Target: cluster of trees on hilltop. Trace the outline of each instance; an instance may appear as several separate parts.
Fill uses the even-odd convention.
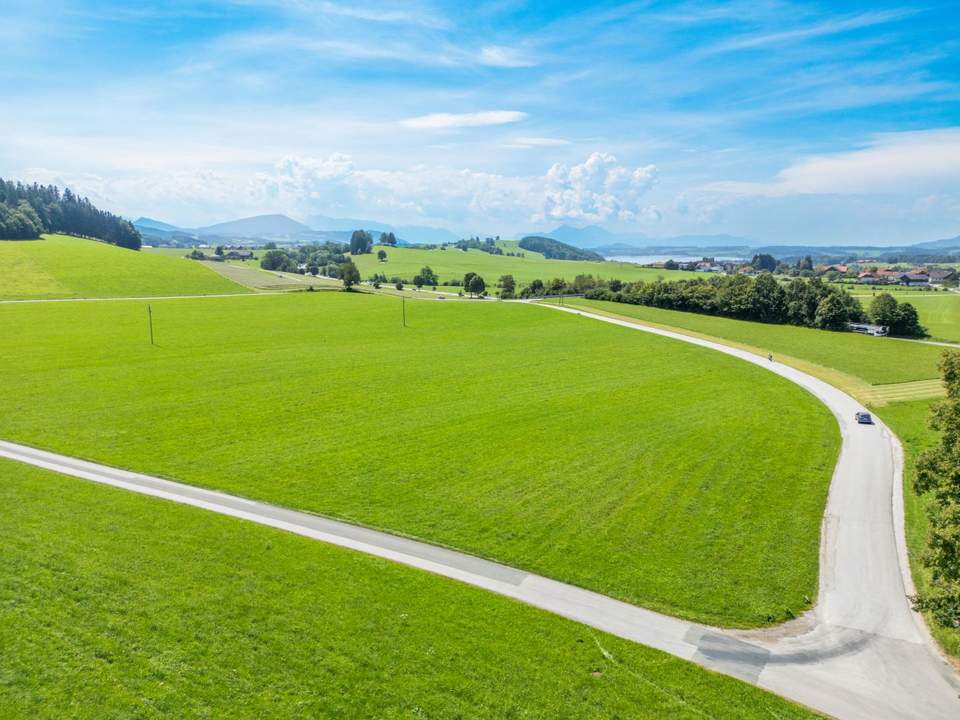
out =
[[[539,252],[549,259],[595,261],[604,261],[603,257],[592,251],[581,249],[550,238],[538,236],[526,236],[519,241],[520,248],[534,252]]]
[[[352,234],[349,243],[349,250],[352,255],[364,254],[371,253],[374,243],[372,235],[368,232],[364,230],[355,230]]]
[[[455,247],[465,252],[470,249],[477,249],[492,255],[504,255],[503,250],[497,244],[499,236],[495,238],[488,237],[482,240],[478,237],[471,237],[467,239],[462,239],[455,243]]]
[[[86,198],[81,198],[67,188],[61,192],[56,186],[35,184],[28,185],[0,179],[0,239],[34,239],[47,232],[58,232],[99,239],[125,248],[136,249],[141,248],[141,236],[129,221],[97,208]]]
[[[754,278],[746,275],[726,276],[673,281],[637,282],[623,285],[619,290],[601,287],[586,292],[588,298],[621,302],[749,320],[840,330],[846,329],[850,322],[865,322],[868,318],[859,301],[843,289],[826,284],[817,278],[808,280],[797,278],[782,286],[770,273],[762,273]]]
[[[937,623],[945,627],[960,628],[960,352],[945,352],[941,360],[940,369],[948,397],[931,408],[930,426],[941,434],[938,445],[923,452],[917,461],[914,486],[917,493],[930,496],[926,508],[929,519],[927,546],[922,559],[925,566],[931,570],[931,578],[927,588],[912,599],[915,609],[929,612]]]
[[[308,244],[288,249],[277,249],[275,245],[264,254],[260,262],[262,269],[289,272],[302,272],[314,275],[321,274],[338,278],[340,266],[347,261],[346,254],[349,248],[346,244],[328,241],[323,243]]]

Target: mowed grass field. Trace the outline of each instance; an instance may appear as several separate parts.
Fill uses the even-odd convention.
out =
[[[594,262],[551,260],[538,253],[516,249],[516,251],[525,253],[525,257],[496,256],[474,249],[464,252],[454,248],[429,250],[416,248],[374,246],[373,253],[354,256],[353,260],[364,280],[376,273],[383,273],[389,278],[397,276],[409,281],[425,266],[430,266],[443,284],[453,280],[461,280],[467,272],[475,272],[483,276],[489,291],[493,291],[498,280],[503,275],[513,275],[519,288],[537,279],[547,282],[554,278],[561,278],[572,282],[577,275],[588,274],[606,279],[616,278],[625,281],[688,278],[698,275],[691,272],[658,270],[641,267],[637,264],[610,261]],[[377,251],[382,248],[387,252],[387,261],[381,263],[377,258]]]
[[[0,299],[47,299],[81,297],[126,297],[246,293],[248,289],[196,263],[143,251],[133,251],[93,240],[60,235],[47,235],[35,241],[0,241]]]
[[[960,293],[937,291],[919,291],[914,288],[877,288],[875,293],[890,292],[900,302],[908,302],[914,305],[918,312],[921,324],[926,327],[931,339],[952,342],[960,342]],[[850,292],[860,300],[865,309],[869,309],[870,304],[875,296],[874,292],[855,287]]]
[[[806,608],[816,589],[821,515],[838,448],[837,423],[823,406],[803,390],[763,370],[708,350],[519,303],[407,302],[407,328],[402,328],[398,299],[352,293],[301,294],[152,302],[157,346],[149,346],[142,302],[0,305],[0,437],[383,528],[489,557],[679,616],[725,625],[748,626],[780,621]]]
[[[918,589],[925,589],[929,583],[930,571],[922,565],[921,559],[926,546],[929,523],[926,513],[926,508],[931,499],[926,496],[918,496],[912,488],[916,459],[921,452],[937,443],[937,433],[928,426],[930,408],[934,401],[921,400],[919,401],[891,403],[885,407],[877,409],[877,413],[891,428],[902,441],[905,459],[904,476],[905,523],[913,579]],[[928,620],[928,626],[934,636],[945,650],[956,658],[960,658],[960,629],[945,628]]]
[[[835,370],[870,385],[900,383],[939,378],[937,364],[942,348],[935,346],[883,338],[870,337],[846,332],[833,332],[787,325],[767,324],[629,304],[569,298],[566,303],[589,310],[596,310],[717,338],[759,350],[761,354],[771,353],[781,360],[788,356],[817,366],[824,370]],[[845,390],[841,379],[829,377],[827,372],[827,378]]]
[[[279,531],[0,460],[0,613],[0,714],[5,720],[47,718],[409,718],[810,718],[814,715],[766,692],[667,655],[453,581]]]

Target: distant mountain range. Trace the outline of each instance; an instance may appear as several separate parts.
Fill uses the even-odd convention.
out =
[[[810,254],[816,261],[840,261],[851,258],[868,258],[883,260],[896,257],[931,258],[946,256],[960,260],[960,236],[892,247],[843,245],[830,246],[761,244],[746,237],[723,234],[653,237],[638,233],[615,233],[595,225],[579,228],[568,225],[561,225],[551,231],[528,234],[558,241],[579,249],[587,249],[606,257],[617,256],[672,255],[678,258],[701,256],[732,257],[750,257],[759,251],[787,261]],[[410,225],[394,225],[373,220],[356,218],[336,218],[315,214],[301,223],[283,214],[269,214],[233,220],[197,228],[185,228],[147,217],[139,218],[133,222],[146,241],[226,243],[233,241],[260,243],[271,241],[294,243],[331,241],[347,242],[353,230],[364,229],[372,233],[393,232],[401,245],[455,243],[462,236],[444,228]]]
[[[578,228],[567,225],[561,225],[552,231],[535,233],[581,248],[590,249],[605,256],[622,255],[638,255],[659,254],[664,251],[690,252],[696,255],[701,249],[722,250],[727,253],[748,249],[755,243],[749,238],[724,234],[706,235],[682,235],[662,237],[653,237],[638,233],[615,233],[595,225]]]
[[[351,218],[335,218],[319,215],[309,217],[304,224],[282,214],[268,214],[233,220],[196,228],[180,227],[150,218],[142,217],[134,221],[135,226],[145,238],[156,238],[162,240],[190,237],[200,240],[227,241],[231,240],[266,241],[272,240],[299,241],[347,241],[354,230],[363,229],[375,234],[381,232],[393,232],[402,244],[435,244],[458,241],[462,237],[444,228],[410,225],[393,225],[371,220]]]
[[[598,226],[575,227],[563,224],[552,231],[535,233],[576,247],[590,249],[606,257],[618,256],[667,255],[673,254],[677,257],[692,256],[749,257],[757,253],[768,253],[780,259],[789,260],[809,255],[818,261],[838,261],[850,258],[874,258],[880,260],[901,256],[921,258],[945,255],[960,255],[960,236],[945,239],[891,247],[879,246],[837,245],[833,246],[760,244],[746,237],[722,234],[710,235],[682,235],[663,237],[652,237],[641,234],[614,233]]]

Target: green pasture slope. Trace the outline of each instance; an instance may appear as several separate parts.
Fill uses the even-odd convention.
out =
[[[905,461],[904,476],[905,523],[913,579],[919,589],[926,588],[930,580],[930,571],[922,565],[921,558],[925,548],[929,524],[926,512],[929,497],[916,495],[912,487],[916,459],[920,452],[937,443],[937,433],[930,428],[927,421],[933,400],[892,403],[878,410],[878,414],[893,430],[902,441]],[[960,629],[944,628],[928,620],[928,626],[934,636],[945,650],[955,658],[960,658]]]
[[[926,293],[898,297],[899,302],[911,302],[917,309],[921,323],[925,326],[932,339],[960,343],[960,293]]]
[[[448,246],[447,250],[381,246],[375,246],[372,253],[354,256],[353,259],[364,280],[376,273],[384,273],[388,278],[397,276],[410,281],[425,266],[429,265],[443,283],[453,280],[461,280],[468,271],[482,275],[491,291],[500,276],[512,274],[520,287],[536,279],[546,282],[559,277],[571,282],[578,274],[591,274],[595,277],[628,281],[644,280],[651,281],[661,277],[672,279],[696,276],[691,272],[654,270],[630,263],[551,260],[538,253],[515,249],[525,253],[525,257],[496,256],[473,248],[465,252]],[[376,258],[378,249],[384,249],[387,254],[387,261],[382,263]]]
[[[762,690],[653,650],[450,580],[279,531],[0,460],[0,547],[0,713],[6,720],[60,718],[280,718],[303,717],[384,718],[812,718],[812,714]]]
[[[0,305],[0,437],[396,531],[496,559],[679,616],[725,625],[750,626],[782,620],[806,608],[816,592],[820,521],[838,447],[838,430],[828,411],[805,391],[759,368],[702,348],[518,303],[406,302],[408,328],[402,328],[398,299],[350,292],[287,295],[153,302],[157,347],[148,343],[142,302]]]
[[[128,297],[246,293],[247,289],[195,263],[144,251],[133,251],[93,240],[60,235],[47,235],[38,241],[0,241],[0,299],[47,299],[81,297]]]
[[[886,338],[877,338],[844,332],[833,332],[787,325],[769,324],[621,303],[570,298],[566,303],[589,310],[597,310],[714,337],[735,343],[750,346],[777,356],[788,356],[814,364],[823,368],[837,370],[871,385],[926,380],[938,377],[937,363],[942,348]]]
[[[927,291],[903,287],[880,287],[868,290],[862,287],[848,287],[852,294],[858,298],[867,310],[875,295],[884,292],[889,292],[900,302],[909,302],[916,307],[921,322],[927,329],[931,339],[953,342],[960,342],[960,293],[944,291]]]

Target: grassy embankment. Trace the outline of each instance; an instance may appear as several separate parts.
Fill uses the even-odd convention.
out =
[[[0,306],[0,390],[6,411],[0,418],[1,437],[388,529],[487,556],[672,614],[723,625],[750,626],[784,619],[806,608],[816,591],[820,519],[838,445],[836,426],[829,412],[803,390],[762,370],[704,349],[515,303],[407,303],[408,328],[401,328],[399,301],[376,295],[317,293],[264,297],[153,302],[157,347],[148,344],[141,302]],[[778,424],[769,423],[770,407],[778,407]]]
[[[929,574],[920,561],[926,539],[928,524],[924,509],[929,498],[917,496],[912,489],[913,470],[918,452],[936,442],[936,434],[926,425],[933,394],[943,395],[937,379],[937,362],[944,348],[881,338],[871,338],[848,333],[836,333],[786,326],[762,324],[640,306],[592,301],[569,300],[590,310],[613,314],[718,340],[763,354],[774,353],[777,360],[803,369],[851,393],[879,415],[894,431],[903,443],[905,455],[904,489],[907,540],[914,580],[918,588],[923,589],[929,581]],[[955,657],[960,657],[960,630],[942,628],[928,621],[933,633],[946,651]],[[948,322],[947,333],[958,335],[956,326]],[[875,383],[901,383],[883,387]]]
[[[277,718],[300,717],[395,718],[523,717],[528,718],[810,718],[814,715],[762,690],[645,647],[597,632],[547,613],[424,572],[230,518],[73,479],[7,461],[0,461],[0,548],[0,714],[5,718]]]
[[[248,289],[197,264],[144,251],[137,252],[92,240],[60,235],[48,235],[36,241],[0,241],[0,266],[4,269],[0,281],[0,299],[48,299],[82,297],[131,297],[247,293]]]

